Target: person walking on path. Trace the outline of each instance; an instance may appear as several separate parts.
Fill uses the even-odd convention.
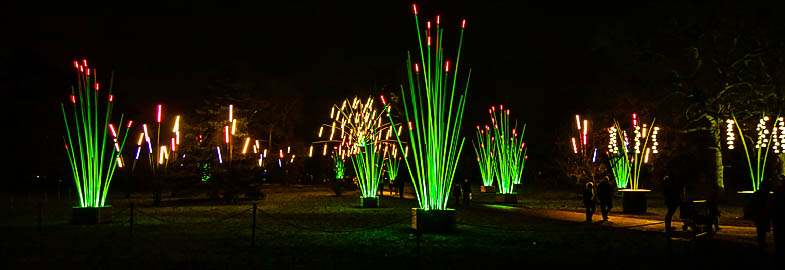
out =
[[[750,203],[750,208],[752,212],[755,224],[759,246],[761,249],[765,249],[767,245],[766,242],[766,235],[771,229],[771,202],[770,195],[772,179],[767,179],[760,183],[759,189],[753,194],[752,200]]]
[[[462,184],[463,197],[463,201],[464,205],[468,206],[470,201],[472,192],[471,191],[471,185],[469,179],[464,179],[464,181]]]
[[[663,178],[664,182],[664,195],[665,203],[667,207],[667,212],[665,218],[666,235],[670,238],[673,228],[671,225],[673,216],[678,208],[682,201],[682,189],[683,189],[681,181],[672,173]]]
[[[612,200],[613,198],[613,188],[607,176],[597,185],[597,196],[599,201],[601,213],[604,221],[608,221],[608,215],[613,206]]]
[[[773,233],[775,245],[775,252],[781,256],[785,255],[785,175],[780,175],[778,180],[775,186],[774,195],[772,206],[772,217]]]
[[[584,205],[586,209],[586,222],[592,222],[592,217],[596,209],[597,199],[595,189],[593,182],[587,182],[584,189],[583,194],[583,199]]]

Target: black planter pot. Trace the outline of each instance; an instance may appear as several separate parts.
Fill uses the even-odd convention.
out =
[[[453,232],[456,227],[456,218],[454,209],[440,210],[426,210],[419,208],[412,208],[412,228],[421,232],[428,233],[446,233]]]
[[[517,193],[514,192],[510,194],[505,194],[497,193],[495,198],[497,203],[509,204],[513,204],[518,202],[517,197]]]
[[[625,189],[621,190],[622,195],[622,205],[623,207],[622,212],[632,214],[643,214],[647,212],[647,194],[650,193],[650,190],[642,189]]]
[[[380,197],[361,197],[361,207],[364,208],[379,208],[380,206]]]
[[[93,224],[108,223],[112,222],[112,207],[110,205],[102,207],[72,207],[72,223],[78,225]]]

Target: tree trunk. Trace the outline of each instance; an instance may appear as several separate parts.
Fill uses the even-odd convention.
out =
[[[709,132],[713,141],[712,147],[708,147],[713,150],[714,154],[715,168],[715,181],[716,194],[720,195],[724,195],[724,168],[722,154],[722,138],[721,134],[723,122],[721,118],[717,118],[709,116],[707,118],[710,122],[710,127]]]

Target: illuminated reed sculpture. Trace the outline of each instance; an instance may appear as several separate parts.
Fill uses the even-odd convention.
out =
[[[440,27],[440,16],[436,15],[434,31],[430,21],[427,21],[424,36],[419,24],[417,6],[412,5],[419,47],[419,62],[413,61],[410,52],[406,61],[408,80],[408,92],[402,87],[402,97],[408,128],[409,142],[412,149],[411,161],[405,157],[407,168],[412,180],[420,208],[414,210],[413,225],[415,229],[427,231],[432,230],[444,231],[455,229],[455,212],[447,207],[453,178],[465,139],[459,136],[462,120],[466,92],[468,88],[471,71],[467,77],[464,92],[455,100],[455,95],[460,65],[460,56],[466,20],[462,20],[455,65],[451,66],[443,47],[444,30]],[[403,145],[403,140],[398,136],[399,144]]]
[[[727,128],[727,141],[728,149],[734,149],[734,144],[735,138],[732,127],[735,125],[739,133],[748,163],[752,185],[752,192],[758,191],[766,173],[766,164],[769,152],[773,145],[775,155],[783,151],[782,147],[785,143],[785,121],[784,117],[776,116],[770,131],[766,123],[772,119],[764,113],[763,113],[756,126],[756,131],[757,135],[755,141],[750,137],[750,147],[748,147],[741,125],[739,125],[734,114],[731,113],[732,119],[726,120]],[[754,141],[754,147],[751,146]],[[749,153],[752,152],[752,157]]]
[[[100,91],[100,86],[95,69],[88,67],[86,59],[81,62],[74,60],[74,66],[77,71],[78,79],[77,88],[71,87],[70,104],[68,111],[65,104],[61,103],[61,109],[66,130],[66,134],[63,138],[66,152],[77,189],[77,193],[79,197],[79,206],[74,208],[74,223],[99,223],[111,220],[111,206],[106,204],[107,193],[116,168],[125,166],[121,155],[132,121],[124,125],[122,113],[117,126],[112,123],[112,113],[114,102],[114,98],[112,86],[113,74],[107,91]],[[113,142],[107,144],[110,135]],[[106,102],[104,108],[102,102]]]
[[[616,130],[616,138],[623,142],[622,146],[615,145],[611,142],[610,147],[616,146],[616,149],[609,149],[609,159],[617,158],[616,162],[616,166],[624,167],[623,162],[628,162],[627,168],[629,183],[626,189],[621,189],[623,196],[623,211],[627,213],[645,213],[647,209],[646,194],[651,190],[639,188],[641,171],[644,165],[649,163],[653,156],[659,153],[659,143],[657,138],[660,128],[654,125],[656,118],[649,124],[640,124],[637,114],[632,114],[632,143],[630,144],[626,133],[616,120],[611,128]],[[620,172],[620,177],[624,177],[624,174]],[[651,146],[649,148],[649,142],[651,142]],[[624,160],[619,160],[622,156]]]
[[[510,109],[505,110],[503,105],[500,105],[497,113],[496,106],[489,108],[493,133],[493,139],[491,145],[495,152],[491,154],[495,158],[497,179],[499,189],[498,193],[505,196],[497,196],[497,200],[501,202],[512,203],[517,202],[517,197],[514,191],[514,183],[521,178],[525,163],[527,150],[524,142],[522,138],[526,128],[526,124],[523,124],[520,136],[517,132],[518,128],[516,123],[511,125],[510,120]]]
[[[476,127],[476,132],[477,142],[472,142],[479,166],[483,185],[481,188],[481,192],[496,192],[494,185],[494,178],[496,174],[496,162],[493,156],[493,150],[492,146],[493,140],[493,136],[489,126],[485,125],[482,129],[478,124]]]
[[[398,135],[401,131],[401,126],[383,121],[383,117],[387,116],[390,108],[383,96],[380,96],[382,108],[378,109],[374,108],[374,98],[370,97],[364,101],[356,97],[352,100],[346,99],[340,106],[336,104],[332,106],[330,116],[331,124],[324,124],[320,127],[318,135],[321,139],[325,134],[325,128],[329,129],[330,135],[324,140],[317,141],[312,144],[323,144],[322,155],[327,155],[328,146],[332,145],[339,155],[346,155],[351,159],[361,192],[361,204],[365,207],[379,207],[378,189],[384,167],[384,149],[395,142],[390,137],[394,134]],[[312,155],[313,145],[309,149],[309,154]]]

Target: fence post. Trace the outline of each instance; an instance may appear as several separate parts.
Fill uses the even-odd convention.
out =
[[[134,204],[135,203],[131,202],[130,207],[130,214],[129,225],[129,229],[130,237],[133,237],[134,231]]]
[[[251,243],[251,247],[254,247],[255,245],[255,239],[256,221],[257,203],[254,203],[252,209],[253,210],[252,217],[252,228]]]

